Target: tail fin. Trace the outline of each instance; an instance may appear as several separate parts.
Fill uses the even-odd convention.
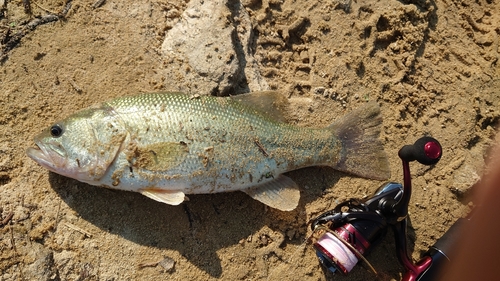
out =
[[[342,143],[342,149],[339,158],[339,162],[332,168],[363,177],[381,180],[387,180],[390,176],[390,172],[388,160],[382,144],[379,138],[381,128],[382,120],[380,113],[380,108],[376,102],[369,102],[366,105],[356,109],[339,120],[336,121],[329,127],[339,139]]]

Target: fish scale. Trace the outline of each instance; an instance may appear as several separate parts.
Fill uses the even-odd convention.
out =
[[[69,117],[55,124],[64,128],[62,136],[53,137],[48,130],[35,138],[38,148],[28,149],[28,156],[53,171],[93,185],[138,192],[159,201],[174,205],[182,202],[186,194],[220,192],[242,190],[261,202],[282,210],[294,209],[300,197],[297,185],[282,173],[309,166],[324,165],[370,178],[387,178],[388,166],[382,146],[378,138],[381,120],[378,105],[371,103],[326,128],[317,129],[294,126],[274,119],[274,115],[257,106],[251,97],[263,98],[277,108],[281,97],[277,92],[264,92],[234,97],[189,96],[181,93],[156,93],[118,98]],[[96,159],[99,165],[84,161],[93,174],[86,177],[80,166],[83,159]],[[51,149],[64,150],[64,161],[59,158]],[[50,161],[64,164],[50,165]],[[80,147],[79,138],[86,146]]]
[[[204,170],[210,174],[219,173],[209,192],[242,189],[253,183],[254,178],[258,183],[271,180],[273,176],[296,168],[289,165],[303,166],[303,162],[308,161],[314,164],[324,164],[331,154],[321,157],[316,151],[328,142],[336,143],[331,133],[323,134],[323,138],[318,138],[322,131],[292,126],[274,121],[258,111],[227,99],[207,97],[191,98],[183,94],[175,94],[167,95],[156,94],[144,96],[144,100],[131,98],[120,98],[107,104],[125,124],[129,132],[137,130],[134,134],[140,136],[139,146],[160,142],[185,142],[189,150],[186,161],[167,171],[148,173],[160,180],[166,176],[182,175],[190,178],[191,187],[184,188],[200,189],[206,187],[206,177],[197,171]],[[267,154],[277,154],[267,158],[256,144],[257,140]],[[281,145],[294,152],[278,153]],[[205,163],[203,155],[213,154],[212,159]],[[316,160],[309,160],[310,156],[315,156]],[[162,126],[167,133],[162,135]],[[212,151],[206,152],[209,147]],[[161,181],[158,185],[164,185]]]

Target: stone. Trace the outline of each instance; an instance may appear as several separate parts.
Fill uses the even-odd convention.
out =
[[[250,18],[240,1],[229,4],[227,0],[204,1],[196,0],[190,2],[177,23],[167,32],[162,47],[162,52],[165,57],[165,61],[173,61],[177,68],[173,71],[167,69],[166,73],[167,79],[181,79],[180,83],[184,89],[176,89],[191,93],[219,95],[224,95],[254,91],[268,90],[268,86],[265,80],[261,76],[257,68],[257,64],[249,52],[249,45],[252,41],[252,28]],[[172,74],[176,71],[178,75]]]

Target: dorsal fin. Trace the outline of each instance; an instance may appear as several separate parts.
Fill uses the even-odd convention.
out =
[[[270,181],[250,188],[242,191],[246,193],[254,199],[259,201],[273,208],[283,211],[290,211],[296,208],[298,204],[300,197],[300,192],[298,187],[296,183],[291,179],[283,175],[279,175],[277,178]]]
[[[254,109],[264,113],[268,115],[277,121],[285,122],[285,114],[288,109],[288,99],[283,95],[278,92],[274,91],[259,91],[246,94],[231,96],[231,99],[239,102]]]

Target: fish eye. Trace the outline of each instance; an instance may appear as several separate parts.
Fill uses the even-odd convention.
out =
[[[60,124],[56,124],[54,125],[50,128],[50,132],[53,137],[60,137],[63,133],[63,129],[61,125]]]

